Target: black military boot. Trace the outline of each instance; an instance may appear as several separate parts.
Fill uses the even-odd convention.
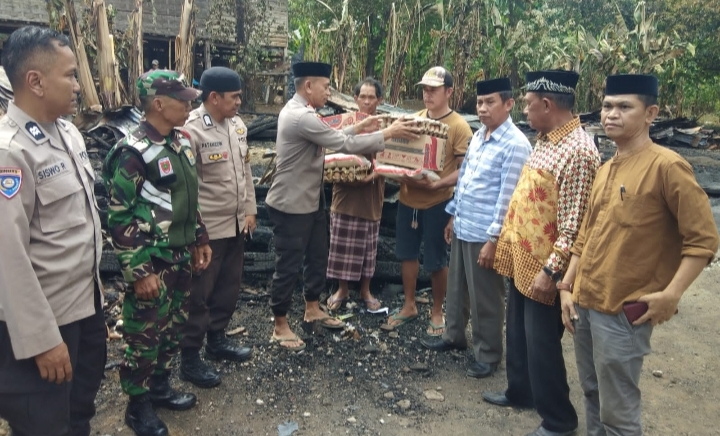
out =
[[[191,393],[185,393],[179,392],[172,388],[169,383],[169,372],[164,374],[151,376],[149,396],[153,406],[165,408],[170,410],[181,411],[187,410],[195,406],[197,400],[195,395]]]
[[[201,388],[211,388],[220,384],[221,380],[219,374],[210,366],[200,358],[199,349],[193,348],[183,348],[181,351],[181,365],[180,378],[193,384]]]
[[[130,400],[125,413],[125,423],[135,432],[137,436],[168,436],[168,430],[165,424],[156,414],[153,408],[148,394],[141,394],[143,395],[130,396]]]
[[[220,360],[222,359],[239,362],[243,362],[249,360],[252,356],[252,349],[238,345],[233,341],[226,337],[224,331],[219,331],[215,332],[209,331],[207,334],[207,343],[205,348],[206,356],[211,359],[216,360]]]

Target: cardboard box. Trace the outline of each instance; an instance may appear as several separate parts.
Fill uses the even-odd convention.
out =
[[[424,169],[434,171],[442,171],[444,165],[446,140],[428,135],[423,135],[416,140],[410,141],[399,138],[390,139],[385,142],[385,150],[377,154],[376,160],[380,163],[399,166],[414,169]]]
[[[369,116],[368,114],[357,112],[350,112],[342,114],[325,117],[322,117],[321,120],[327,124],[332,128],[337,130],[341,130],[353,125],[361,121]]]

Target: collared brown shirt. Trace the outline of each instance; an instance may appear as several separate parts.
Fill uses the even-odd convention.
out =
[[[192,111],[184,128],[188,131],[193,152],[196,156],[199,185],[199,201],[203,219],[208,233],[212,240],[235,237],[238,229],[244,228],[245,215],[257,215],[256,201],[249,157],[249,149],[247,141],[247,128],[238,116],[219,122],[213,119],[202,104],[200,107]]]
[[[593,186],[588,211],[572,253],[581,257],[574,285],[573,300],[582,307],[610,314],[620,313],[623,303],[635,301],[645,294],[663,291],[673,278],[684,255],[712,259],[718,248],[718,233],[707,196],[696,181],[691,166],[675,152],[655,144],[650,145],[632,154],[613,157],[600,168]]]

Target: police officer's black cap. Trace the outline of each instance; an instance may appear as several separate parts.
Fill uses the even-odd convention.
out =
[[[242,89],[242,82],[236,71],[226,67],[212,67],[204,71],[200,79],[200,89],[207,93],[212,92],[234,92]]]
[[[606,83],[605,95],[624,95],[629,94],[653,96],[657,98],[659,91],[659,83],[657,77],[652,75],[630,74],[621,74],[617,75],[607,76]]]
[[[293,65],[292,68],[293,76],[297,78],[300,77],[323,77],[330,78],[331,72],[331,65],[329,64],[317,62],[301,62]]]
[[[509,78],[498,78],[482,81],[478,81],[476,84],[476,88],[477,96],[489,95],[494,93],[512,91],[511,83]]]
[[[573,71],[557,70],[550,70],[548,71],[542,71],[528,72],[526,75],[526,84],[525,89],[529,92],[569,94],[574,94],[579,78],[579,74]]]

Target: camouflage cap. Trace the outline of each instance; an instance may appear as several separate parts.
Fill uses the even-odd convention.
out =
[[[138,96],[159,96],[164,95],[182,101],[191,101],[197,99],[202,92],[191,87],[187,86],[183,76],[172,70],[154,70],[146,73],[139,77],[137,81]]]

